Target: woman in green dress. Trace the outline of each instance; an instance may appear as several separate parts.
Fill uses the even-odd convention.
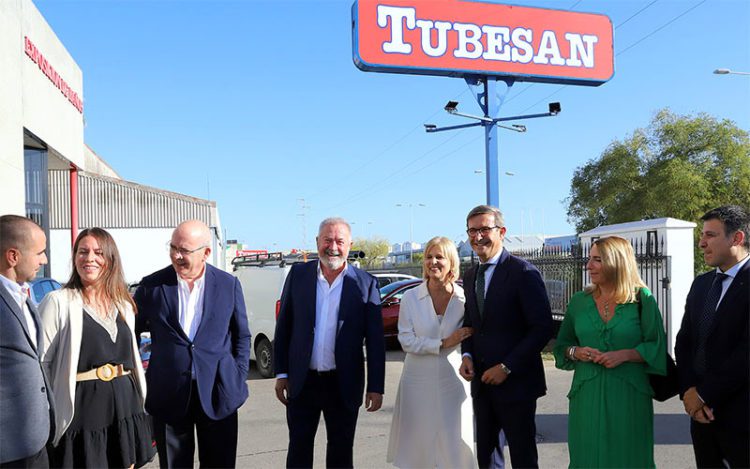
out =
[[[666,345],[662,318],[655,300],[640,277],[632,247],[625,239],[613,236],[596,240],[592,246],[587,266],[592,284],[571,298],[554,347],[556,367],[575,372],[569,396],[568,444],[571,468],[654,468],[652,392],[647,373],[664,375],[666,371]]]

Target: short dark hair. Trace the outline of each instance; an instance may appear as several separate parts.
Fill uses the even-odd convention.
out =
[[[29,239],[30,231],[26,231],[33,227],[41,229],[34,221],[28,218],[16,215],[0,215],[0,252],[5,252],[12,248],[20,249],[26,247]]]
[[[494,207],[487,205],[480,205],[473,208],[469,213],[466,218],[467,227],[470,219],[474,217],[479,215],[492,214],[495,220],[495,225],[499,227],[504,227],[504,221],[502,212],[498,209]]]
[[[750,252],[750,212],[746,209],[738,205],[726,205],[710,210],[701,217],[702,222],[716,219],[723,223],[725,231],[725,236],[729,236],[738,231],[742,231],[745,236],[743,247]]]

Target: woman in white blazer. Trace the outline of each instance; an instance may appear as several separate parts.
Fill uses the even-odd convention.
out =
[[[143,408],[146,391],[145,379],[134,331],[135,308],[124,281],[119,253],[112,237],[103,229],[91,228],[82,231],[76,240],[73,249],[73,267],[71,276],[65,287],[48,295],[39,307],[44,334],[44,352],[42,362],[49,377],[56,406],[54,448],[50,452],[51,466],[58,467],[139,467],[152,459],[155,453],[152,443],[152,425]]]
[[[454,242],[444,237],[435,237],[428,242],[424,252],[423,283],[404,294],[401,300],[398,325],[399,339],[406,356],[395,404],[386,461],[403,468],[475,468],[473,445],[473,416],[469,385],[457,373],[461,361],[459,344],[471,334],[471,328],[462,328],[465,301],[463,289],[454,282],[458,279],[459,259]]]

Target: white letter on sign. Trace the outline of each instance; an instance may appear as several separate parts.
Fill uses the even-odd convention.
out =
[[[415,8],[410,8],[392,7],[388,6],[378,5],[378,26],[382,28],[387,27],[389,17],[391,25],[391,41],[383,43],[383,51],[387,53],[396,53],[409,54],[412,50],[412,46],[403,42],[403,20],[406,19],[406,25],[407,29],[415,29]]]
[[[531,43],[533,37],[531,29],[515,28],[512,33],[512,41],[514,46],[511,52],[511,59],[513,62],[524,63],[522,64],[528,63],[533,59],[533,50]],[[520,50],[524,50],[524,54],[520,54]]]
[[[566,33],[565,38],[569,41],[570,47],[570,58],[565,62],[569,66],[574,66],[579,67],[582,65],[587,68],[594,68],[594,46],[598,41],[597,36],[589,35],[582,36],[578,34]],[[586,45],[584,50],[584,41]]]
[[[560,55],[558,43],[554,32],[549,30],[543,32],[538,51],[533,60],[534,63],[543,64],[551,63],[553,65],[565,65],[565,60]],[[551,59],[549,61],[546,55],[551,55]]]
[[[483,51],[483,47],[480,41],[481,37],[481,30],[477,25],[473,24],[455,23],[452,28],[458,32],[458,45],[454,53],[455,58],[464,58],[475,59],[481,56]],[[472,46],[471,50],[468,49],[468,45]],[[466,33],[471,32],[471,37]]]
[[[445,54],[447,47],[447,30],[451,29],[451,23],[439,21],[435,22],[428,20],[417,20],[416,24],[421,30],[421,43],[422,49],[428,56],[435,57],[439,57]],[[433,26],[437,29],[437,45],[433,48],[431,38],[431,33]]]
[[[485,25],[481,27],[487,38],[487,49],[482,56],[483,59],[492,60],[509,61],[511,60],[510,47],[507,47],[510,39],[510,31],[508,27],[502,27]]]

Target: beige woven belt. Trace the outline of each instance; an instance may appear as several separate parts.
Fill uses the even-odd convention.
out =
[[[97,368],[81,373],[77,373],[76,378],[76,382],[94,380],[98,379],[107,382],[119,377],[129,375],[132,370],[125,370],[123,364],[114,365],[108,363]]]

